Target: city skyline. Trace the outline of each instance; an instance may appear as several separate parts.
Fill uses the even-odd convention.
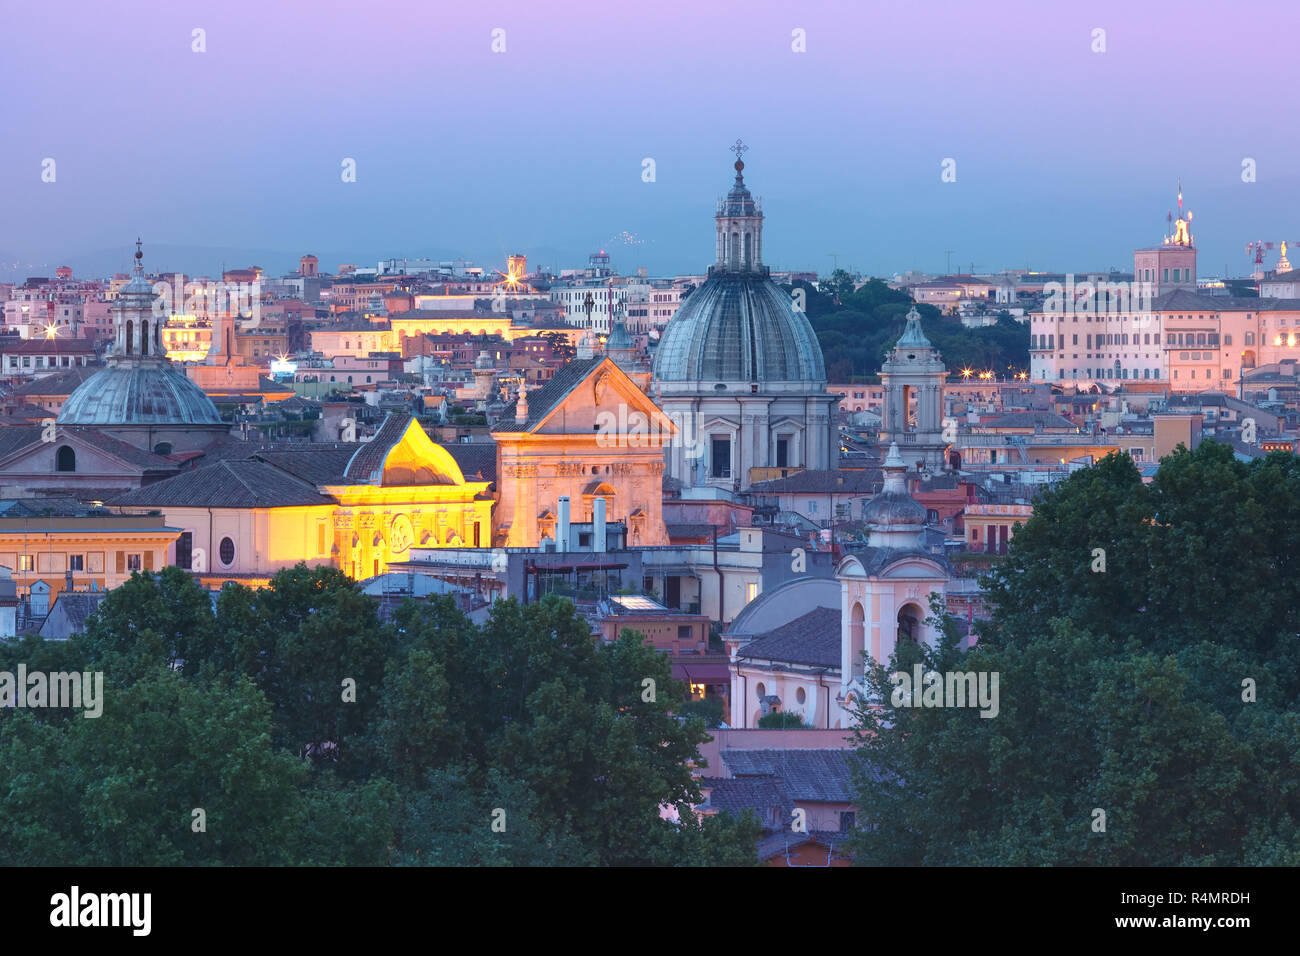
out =
[[[58,8],[17,10],[13,29],[28,40],[11,51],[16,90],[7,125],[19,144],[0,160],[13,189],[0,254],[7,278],[43,273],[66,263],[87,274],[126,271],[135,235],[149,235],[158,268],[206,274],[255,262],[279,273],[310,251],[328,268],[395,257],[465,258],[486,266],[521,251],[536,265],[572,269],[603,246],[622,273],[695,274],[710,260],[709,205],[730,182],[728,144],[741,136],[751,147],[748,179],[773,225],[766,258],[776,267],[828,272],[836,265],[869,274],[1030,268],[1039,271],[1123,270],[1130,248],[1159,241],[1181,180],[1207,275],[1248,273],[1247,242],[1292,240],[1280,211],[1300,198],[1300,182],[1285,164],[1294,136],[1272,118],[1286,109],[1285,83],[1250,80],[1280,30],[1249,39],[1207,6],[1163,3],[1139,13],[1106,3],[1076,14],[1013,4],[996,19],[946,3],[867,13],[830,3],[786,13],[763,3],[644,13],[633,33],[580,3],[563,18],[510,3],[475,12],[379,3],[360,17],[293,4],[273,11],[235,3],[177,12],[143,3],[129,17],[98,9],[59,19]],[[100,77],[90,98],[49,66],[62,56]],[[1286,26],[1295,13],[1267,4],[1252,10],[1251,21]],[[341,181],[345,159],[356,161],[356,182]],[[1241,181],[1245,159],[1255,160],[1256,182]],[[942,182],[944,159],[955,159],[955,182]],[[54,182],[41,181],[47,158],[56,161]],[[644,181],[645,159],[654,160],[654,182]]]

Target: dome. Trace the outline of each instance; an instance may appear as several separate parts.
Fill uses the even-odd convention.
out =
[[[161,425],[224,425],[211,399],[181,371],[165,362],[139,362],[112,365],[96,373],[75,389],[63,406],[57,418],[58,424],[98,426]]]
[[[664,330],[654,358],[653,377],[660,382],[703,382],[824,383],[826,378],[821,348],[806,316],[794,308],[793,300],[762,272],[715,272],[705,283],[689,295]]]
[[[874,529],[886,530],[924,526],[927,516],[926,508],[905,493],[889,492],[881,492],[872,499],[864,509],[863,514],[864,520]]]
[[[884,478],[883,489],[863,509],[863,518],[869,528],[869,544],[878,547],[916,546],[927,519],[927,509],[907,493],[904,478],[906,468],[896,443],[892,443],[882,467]]]

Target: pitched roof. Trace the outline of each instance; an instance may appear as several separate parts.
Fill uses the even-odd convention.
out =
[[[46,624],[56,620],[56,615],[61,613],[66,621],[65,634],[78,634],[84,632],[87,619],[99,606],[106,597],[108,591],[86,592],[72,592],[64,591],[57,596],[46,620]],[[46,629],[44,623],[41,631]]]
[[[878,468],[840,470],[810,469],[794,473],[787,476],[754,483],[750,490],[756,494],[804,493],[813,494],[873,494],[879,491],[883,482],[882,471]]]
[[[337,499],[319,493],[314,485],[266,462],[245,459],[223,461],[152,484],[118,497],[109,502],[112,506],[257,508],[335,504]]]
[[[497,477],[496,470],[496,441],[486,442],[454,443],[441,446],[455,459],[467,481],[495,481]]]
[[[831,802],[852,802],[855,798],[852,786],[852,762],[855,754],[851,749],[821,748],[817,749],[723,749],[720,757],[734,777],[774,777],[780,781],[783,789],[796,801]]]
[[[318,485],[337,483],[343,480],[344,472],[348,462],[357,451],[356,443],[349,443],[342,446],[325,445],[318,447],[279,449],[257,452],[250,457],[273,465],[301,479]]]
[[[74,434],[96,448],[147,471],[175,471],[177,467],[176,461],[166,456],[146,450],[111,436],[98,428],[83,426],[60,426],[60,431]]]
[[[727,811],[738,813],[750,809],[767,812],[776,811],[774,815],[781,819],[788,818],[788,810],[793,809],[794,802],[775,776],[733,778],[713,777],[703,777],[699,779],[699,786],[710,791],[704,805],[705,809]]]
[[[343,477],[355,480],[368,481],[373,473],[381,469],[392,447],[400,442],[413,417],[410,413],[390,413],[374,436],[368,441],[360,445],[345,466]]]
[[[517,432],[530,431],[568,396],[606,357],[602,355],[589,359],[573,359],[560,368],[541,388],[527,393],[528,419],[523,423],[516,423],[513,419],[497,423],[492,430],[499,432]]]
[[[0,350],[7,354],[67,354],[72,355],[93,354],[96,350],[93,340],[81,338],[57,338],[49,339],[40,337],[27,339],[5,345]]]
[[[817,608],[763,635],[739,649],[737,656],[742,659],[776,661],[785,663],[837,668],[841,666],[841,639],[842,613],[839,608]]]
[[[89,365],[70,368],[26,382],[14,389],[13,394],[22,396],[31,395],[69,395],[81,384],[101,369],[103,365]]]

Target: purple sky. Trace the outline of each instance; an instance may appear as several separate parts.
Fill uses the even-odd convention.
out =
[[[498,268],[511,251],[555,268],[583,265],[587,253],[604,246],[624,273],[645,265],[654,274],[700,271],[711,262],[713,200],[731,184],[729,142],[746,140],[747,183],[766,203],[765,259],[775,267],[829,270],[833,260],[871,274],[943,269],[950,249],[954,268],[1127,269],[1133,247],[1158,242],[1180,177],[1206,275],[1247,273],[1247,241],[1298,239],[1297,128],[1288,75],[1300,13],[1293,3],[953,2],[461,3],[303,0],[91,3],[30,2],[6,13],[3,179],[8,185],[0,229],[5,275],[47,274],[63,262],[95,272],[126,269],[137,233],[145,237],[147,266],[209,273],[254,262],[278,273],[310,251],[327,267],[393,256],[464,257]],[[357,160],[357,183],[340,182],[343,157]],[[206,29],[207,53],[191,53],[191,30]],[[506,53],[491,53],[491,30],[506,28]],[[943,158],[956,159],[957,182],[939,181]],[[1107,52],[1091,52],[1091,31],[1105,28]],[[1258,182],[1241,182],[1245,157],[1257,161]],[[807,53],[791,52],[793,29],[806,30]],[[40,181],[45,157],[56,159],[56,183]],[[657,182],[641,181],[644,157],[656,160]]]

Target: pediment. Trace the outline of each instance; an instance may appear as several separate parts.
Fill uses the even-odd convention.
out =
[[[677,431],[676,427],[664,412],[611,360],[606,359],[594,367],[560,399],[531,430],[534,434],[581,436],[588,440],[594,435],[644,435],[665,440]]]

